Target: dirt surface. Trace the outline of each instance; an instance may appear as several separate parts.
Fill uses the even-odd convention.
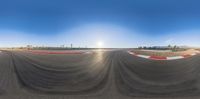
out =
[[[152,56],[158,56],[167,57],[178,56],[182,56],[192,54],[196,52],[198,50],[190,49],[189,50],[183,51],[174,52],[170,51],[172,52],[168,51],[162,51],[158,50],[160,51],[152,50],[147,51],[149,50],[133,50],[131,51],[137,54],[145,55]]]

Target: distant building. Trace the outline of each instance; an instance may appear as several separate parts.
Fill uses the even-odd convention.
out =
[[[28,50],[33,48],[33,46],[31,45],[27,45],[27,48]]]
[[[64,45],[59,46],[62,48],[63,48],[66,46]]]
[[[73,48],[73,44],[71,44],[71,48]]]

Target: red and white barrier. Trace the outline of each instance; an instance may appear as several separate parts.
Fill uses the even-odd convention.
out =
[[[196,55],[197,55],[197,53],[200,53],[200,52],[196,52],[196,53],[190,54],[179,56],[168,57],[158,56],[152,56],[137,54],[133,52],[129,51],[128,52],[129,54],[139,57],[147,59],[156,60],[174,60],[186,58]]]
[[[28,51],[35,54],[90,54],[93,52],[87,51]]]

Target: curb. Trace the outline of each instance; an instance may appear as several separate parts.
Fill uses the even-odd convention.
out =
[[[199,53],[200,53],[200,51],[196,52],[197,53],[190,54],[179,56],[168,57],[158,56],[152,56],[137,54],[133,52],[129,51],[128,52],[129,54],[139,57],[147,59],[156,60],[174,60],[186,58],[196,55]]]

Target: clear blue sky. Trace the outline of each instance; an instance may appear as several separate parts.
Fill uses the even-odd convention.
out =
[[[0,47],[20,46],[24,46],[28,44],[52,46],[58,46],[62,44],[69,45],[72,43],[76,46],[96,47],[96,43],[100,41],[104,43],[103,47],[134,47],[148,45],[146,46],[155,45],[166,45],[171,44],[195,46],[200,46],[200,0],[0,0]]]

